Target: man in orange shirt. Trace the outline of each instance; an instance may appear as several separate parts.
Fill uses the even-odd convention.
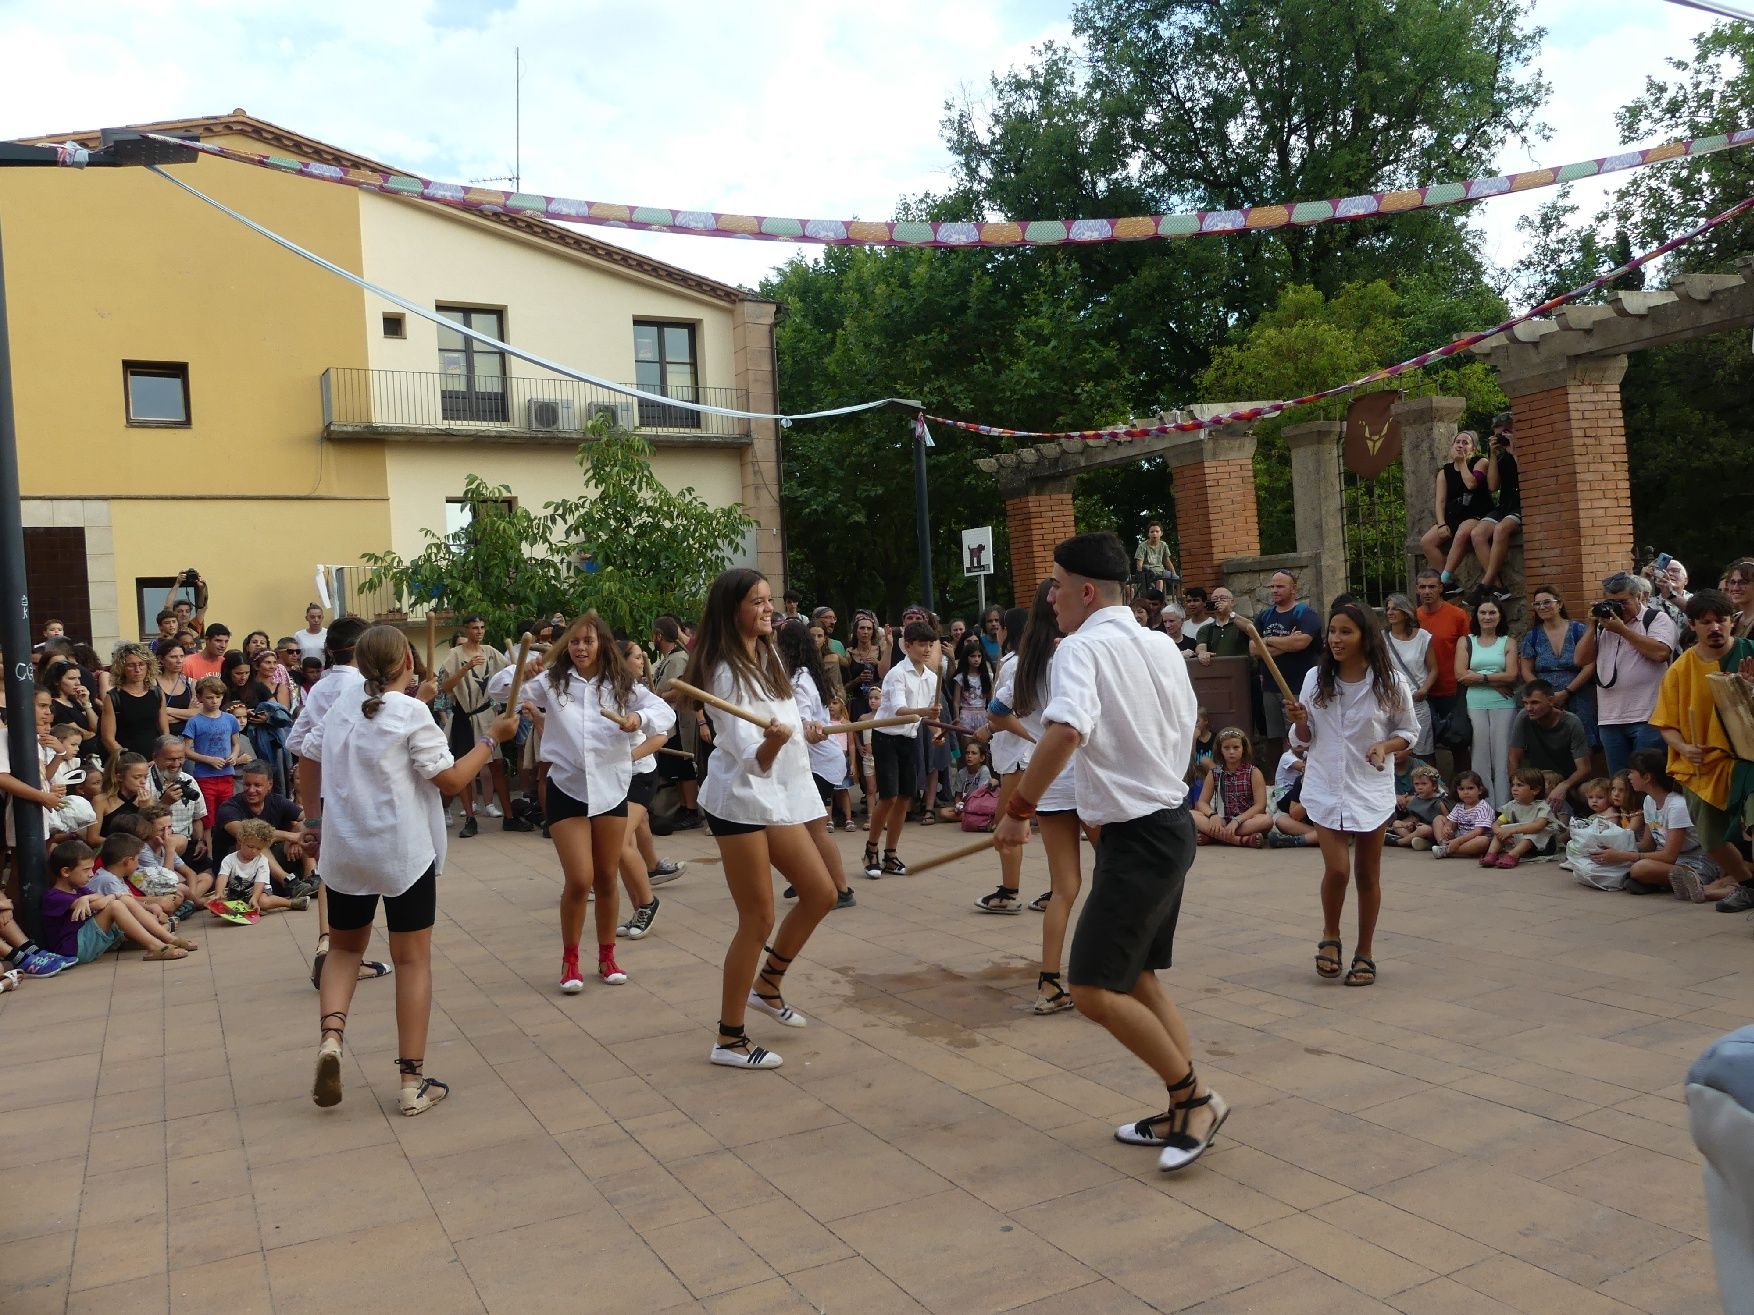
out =
[[[183,674],[193,682],[209,676],[220,676],[223,661],[231,636],[228,628],[221,624],[214,623],[205,629],[203,646],[198,652],[188,655],[183,662]]]
[[[1436,669],[1434,682],[1426,697],[1438,733],[1461,701],[1455,671],[1455,655],[1459,640],[1470,632],[1470,617],[1466,610],[1443,600],[1442,576],[1437,570],[1428,568],[1418,572],[1415,585],[1418,602],[1416,616],[1419,627],[1431,635],[1431,646]],[[1452,750],[1457,771],[1468,769],[1471,762],[1470,748]]]

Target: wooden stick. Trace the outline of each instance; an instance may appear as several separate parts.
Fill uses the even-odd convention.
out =
[[[517,652],[514,673],[507,702],[508,709],[516,713],[518,705],[518,700],[524,680],[529,650],[532,642],[532,635],[527,632],[521,637]]]
[[[993,847],[993,836],[989,834],[978,841],[910,865],[909,874],[919,874],[950,863],[978,855]]]
[[[426,621],[425,668],[427,673],[431,676],[435,670],[436,618],[430,605]]]
[[[920,718],[920,724],[934,729],[967,737],[974,737],[975,733],[962,726],[927,718]]]
[[[830,723],[822,725],[821,730],[826,734],[832,734],[919,723],[928,724],[923,719],[910,715],[868,720]]]
[[[691,762],[695,760],[695,756],[691,753],[685,750],[660,747],[654,751],[655,753],[670,756],[686,759]]]
[[[1270,652],[1252,622],[1242,618],[1238,618],[1251,637],[1252,646],[1264,662],[1282,694],[1285,701],[1294,703],[1298,701],[1297,696],[1291,689]]]
[[[616,723],[619,727],[622,720],[622,716],[611,709],[599,706],[599,711],[602,716]]]
[[[701,703],[715,708],[765,729],[771,724],[770,720],[708,692],[697,688],[679,679],[672,679],[668,684],[691,698]]]

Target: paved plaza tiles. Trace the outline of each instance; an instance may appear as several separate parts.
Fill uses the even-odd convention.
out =
[[[321,1112],[309,1100],[318,1006],[306,979],[314,915],[274,915],[253,929],[196,923],[201,953],[165,966],[124,955],[0,997],[0,1312],[213,1312],[785,1312],[1316,1313],[1675,1315],[1718,1310],[1697,1157],[1686,1132],[1681,1076],[1708,1040],[1749,1020],[1754,948],[1745,920],[1670,901],[1585,891],[1550,864],[1505,872],[1391,852],[1375,987],[1349,990],[1314,975],[1319,861],[1312,852],[1199,851],[1169,982],[1194,1027],[1202,1070],[1235,1107],[1215,1152],[1181,1176],[1159,1175],[1153,1152],[1114,1143],[1112,1125],[1163,1107],[1162,1090],[1098,1028],[1073,1014],[1031,1014],[1039,915],[980,916],[969,903],[995,883],[992,856],[914,878],[854,879],[859,906],[831,914],[786,979],[788,998],[811,1018],[801,1032],[752,1017],[751,1035],[785,1054],[781,1071],[742,1074],[706,1064],[732,910],[710,838],[696,831],[659,842],[690,870],[666,887],[654,935],[620,950],[630,984],[558,995],[557,864],[550,845],[490,828],[453,845],[441,889],[429,1072],[454,1084],[448,1104],[415,1120],[396,1114],[392,981],[361,984],[349,1023],[344,1104]],[[902,853],[917,861],[967,839],[945,826],[908,829]],[[1026,870],[1025,897],[1046,888],[1037,848]],[[837,835],[849,864],[864,837]]]

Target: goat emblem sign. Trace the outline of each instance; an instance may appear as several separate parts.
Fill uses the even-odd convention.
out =
[[[1344,433],[1343,458],[1345,468],[1364,480],[1376,477],[1402,455],[1401,425],[1391,414],[1391,409],[1402,397],[1401,392],[1392,390],[1364,395],[1351,403],[1347,410]]]
[[[992,526],[986,526],[962,531],[964,577],[991,575],[993,571],[992,556]]]

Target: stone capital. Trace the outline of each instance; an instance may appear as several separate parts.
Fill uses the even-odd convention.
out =
[[[1391,416],[1400,421],[1404,428],[1415,425],[1454,426],[1466,412],[1466,402],[1462,398],[1443,396],[1406,397],[1392,406]]]
[[[1621,383],[1628,365],[1627,355],[1617,355],[1566,357],[1554,360],[1531,359],[1524,363],[1507,354],[1504,359],[1496,362],[1500,386],[1508,397],[1513,398],[1573,385],[1600,387],[1616,387]],[[1519,370],[1517,366],[1526,364],[1527,368]]]
[[[1336,421],[1314,421],[1287,427],[1283,432],[1288,448],[1294,452],[1307,448],[1338,445],[1344,435],[1344,423]]]

